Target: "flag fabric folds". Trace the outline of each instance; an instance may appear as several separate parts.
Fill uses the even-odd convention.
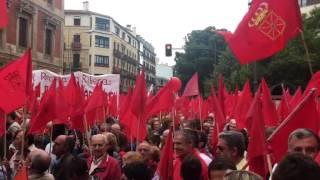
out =
[[[0,29],[5,28],[7,26],[8,22],[7,10],[6,5],[6,0],[0,0]]]
[[[223,35],[233,53],[242,65],[255,61],[262,60],[271,56],[283,49],[288,41],[298,35],[302,30],[302,22],[300,8],[296,0],[256,0],[251,5],[249,10],[242,20],[233,34],[225,32],[219,34]]]
[[[27,103],[28,96],[32,94],[32,67],[31,50],[29,49],[24,55],[5,66],[0,70],[0,100],[1,98],[0,104],[0,108],[7,114],[21,107]]]
[[[286,154],[288,147],[287,143],[289,134],[295,130],[299,128],[306,128],[312,130],[316,135],[319,131],[319,119],[314,95],[315,91],[310,91],[309,93],[297,106],[288,116],[278,127],[273,134],[269,137],[268,142],[270,143],[274,157],[275,162],[279,162],[284,155]]]
[[[198,73],[196,72],[191,78],[186,85],[182,96],[194,96],[199,95],[199,91],[198,78]]]

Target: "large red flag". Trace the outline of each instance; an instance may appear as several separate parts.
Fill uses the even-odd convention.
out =
[[[56,97],[55,103],[56,119],[52,122],[55,124],[67,124],[67,120],[69,116],[69,110],[68,112],[69,106],[67,103],[67,98],[65,92],[65,87],[64,87],[62,79],[59,79],[59,88],[57,89],[55,99]]]
[[[172,130],[170,130],[166,140],[165,145],[162,151],[160,161],[157,168],[158,174],[161,180],[171,180],[173,176],[173,158],[174,154],[173,149],[173,137]]]
[[[48,91],[46,91],[41,100],[38,113],[34,116],[32,118],[30,124],[29,134],[41,133],[44,129],[49,121],[53,121],[56,117],[56,110],[55,112],[56,106],[56,79],[54,79]]]
[[[268,87],[264,79],[263,78],[261,82],[262,94],[262,111],[266,127],[267,126],[276,126],[279,120],[278,121],[278,116],[275,105],[272,100],[272,99],[269,88]]]
[[[221,74],[219,77],[218,97],[218,100],[221,106],[221,110],[222,110],[224,116],[226,116],[225,105],[225,101],[228,94],[225,87],[224,82],[224,78]]]
[[[311,130],[315,133],[319,133],[319,118],[318,114],[314,95],[315,91],[311,91],[300,103],[288,116],[268,139],[272,148],[273,154],[276,162],[279,162],[286,153],[288,148],[288,142],[287,144],[289,134],[295,130],[299,128],[306,128]]]
[[[241,64],[246,64],[255,61],[261,60],[271,56],[283,49],[288,41],[296,36],[301,32],[302,24],[300,9],[297,0],[255,0],[252,4],[249,10],[240,23],[235,31],[232,35],[224,33],[220,33],[225,36],[225,38],[230,48]]]
[[[267,168],[266,159],[267,149],[265,133],[265,129],[264,122],[265,122],[263,112],[263,104],[260,97],[261,95],[261,88],[259,87],[257,91],[254,99],[252,103],[246,116],[246,122],[249,135],[249,139],[247,159],[248,159],[249,170],[254,172],[260,175],[265,178],[266,178],[267,172],[268,172]]]
[[[219,133],[223,131],[223,128],[226,122],[225,116],[224,115],[222,111],[220,103],[219,103],[217,98],[216,95],[214,88],[212,88],[212,97],[213,109],[215,117],[214,128],[212,132],[212,137],[211,141],[212,149],[216,150],[215,149],[218,141],[218,137]],[[214,150],[213,152],[215,152]]]
[[[196,72],[191,78],[186,85],[182,96],[192,96],[199,95],[199,91],[198,78],[198,73]]]
[[[173,107],[175,95],[174,96],[175,91],[173,89],[173,83],[171,79],[160,91],[148,101],[144,112],[144,118],[142,119],[146,120],[152,116],[162,111],[166,111]]]
[[[246,115],[248,111],[252,101],[252,93],[251,93],[249,81],[247,81],[244,86],[240,96],[237,102],[237,103],[233,117],[235,118],[237,123],[237,127],[241,129],[246,127]]]
[[[5,28],[7,26],[8,22],[7,11],[6,4],[6,0],[0,0],[0,29]]]
[[[7,114],[23,106],[26,102],[28,97],[32,92],[32,67],[31,50],[29,49],[23,56],[17,59],[0,69],[0,100],[1,98],[0,104],[0,108]]]
[[[143,141],[147,133],[146,131],[147,131],[146,123],[143,119],[143,114],[147,100],[146,85],[144,71],[143,71],[137,75],[135,87],[133,91],[133,96],[132,94],[130,109],[129,109],[134,117],[129,117],[131,116],[127,117],[131,119],[129,123],[131,128],[132,136],[136,137],[139,141]]]

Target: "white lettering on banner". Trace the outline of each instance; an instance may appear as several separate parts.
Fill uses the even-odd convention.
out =
[[[80,85],[84,87],[85,95],[87,97],[91,95],[93,90],[97,83],[102,82],[102,86],[105,92],[112,92],[118,94],[119,94],[120,79],[120,75],[118,74],[108,74],[96,76],[77,71],[78,72],[74,72],[74,75],[76,80],[79,84]],[[40,82],[40,90],[42,95],[50,86],[54,78],[61,79],[65,87],[67,85],[70,78],[70,74],[66,75],[60,75],[55,73],[48,70],[34,70],[33,73],[33,82],[34,86],[37,86]]]

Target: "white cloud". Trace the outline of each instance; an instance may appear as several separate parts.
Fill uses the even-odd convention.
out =
[[[184,37],[193,30],[203,29],[209,26],[215,26],[218,28],[226,28],[233,31],[241,20],[248,8],[248,0],[115,0],[111,1],[107,0],[89,0],[89,7],[90,11],[101,13],[112,17],[123,26],[130,24],[137,28],[137,33],[141,35],[154,46],[158,57],[159,57],[161,62],[173,63],[173,57],[165,57],[164,52],[164,45],[167,43],[172,43],[174,47],[182,47],[184,43]],[[65,0],[65,9],[82,9],[82,2],[85,0]]]

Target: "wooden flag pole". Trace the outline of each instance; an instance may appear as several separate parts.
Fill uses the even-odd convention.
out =
[[[88,144],[90,155],[91,157],[92,155],[92,150],[90,138],[89,136],[88,125],[86,114],[83,115],[84,119],[84,123],[86,134]]]
[[[301,36],[303,44],[306,54],[306,61],[308,62],[309,70],[312,77],[313,73],[313,69],[312,67],[311,60],[309,50],[307,46],[307,44],[305,40],[305,36],[304,35],[303,30],[301,30]]]
[[[270,176],[272,175],[272,167],[271,156],[268,152],[268,154],[266,154],[267,163]]]

